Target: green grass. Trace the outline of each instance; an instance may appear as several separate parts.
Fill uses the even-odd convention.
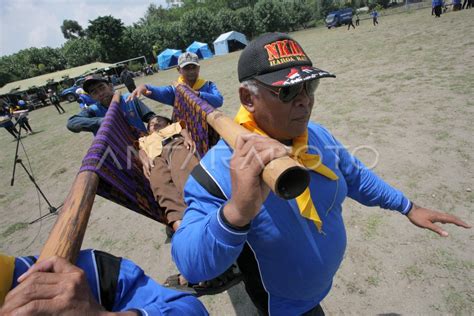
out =
[[[411,265],[403,270],[402,274],[410,281],[413,281],[422,279],[424,274],[423,272],[424,272],[422,268],[418,265]]]
[[[446,290],[444,294],[444,299],[446,306],[447,310],[450,314],[459,315],[467,315],[472,313],[472,309],[474,305],[473,302],[473,297],[472,293],[458,292],[453,288],[449,288],[451,289]]]
[[[379,214],[373,214],[368,217],[364,228],[364,235],[366,239],[370,239],[376,237],[378,233],[378,231],[383,221],[383,216]]]

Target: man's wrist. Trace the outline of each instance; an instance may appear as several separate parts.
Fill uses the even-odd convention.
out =
[[[410,201],[410,206],[408,207],[408,211],[403,214],[406,216],[408,216],[411,212],[414,209],[418,207],[414,202]]]
[[[242,216],[233,203],[231,201],[225,205],[221,212],[221,218],[225,224],[237,230],[248,230],[250,226],[250,224],[251,218],[247,218],[246,216]]]

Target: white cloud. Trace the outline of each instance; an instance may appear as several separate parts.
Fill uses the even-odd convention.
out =
[[[87,28],[89,20],[93,20],[99,16],[111,15],[122,20],[125,25],[130,25],[138,21],[145,13],[147,8],[151,3],[166,6],[165,0],[146,1],[140,0],[94,0],[18,0],[0,0],[0,56],[8,55],[29,47],[42,47],[46,46],[55,47],[61,46],[65,41],[61,32],[60,27],[64,19],[76,20],[83,28]]]

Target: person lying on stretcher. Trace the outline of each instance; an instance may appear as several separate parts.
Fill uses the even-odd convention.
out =
[[[167,235],[171,238],[174,232],[178,229],[186,207],[183,196],[185,182],[193,169],[200,162],[195,154],[196,146],[183,122],[172,123],[170,119],[156,115],[150,119],[148,126],[148,136],[139,138],[139,158],[142,163],[144,174],[149,180],[154,197],[166,214],[163,214],[167,224]],[[241,273],[234,271],[236,267],[233,265],[217,278],[195,284],[191,284],[180,274],[173,275],[167,278],[164,284],[165,286],[196,295],[210,295],[220,293],[237,284],[241,281]]]
[[[196,147],[183,122],[172,123],[170,119],[162,116],[155,115],[150,120],[148,126],[149,135],[139,138],[139,158],[142,163],[144,175],[149,179],[152,192],[156,200],[165,211],[164,218],[166,218],[166,222],[173,231],[177,230],[181,221],[186,204],[184,203],[183,194],[184,185],[189,175],[193,169],[198,163],[198,158],[194,155]]]

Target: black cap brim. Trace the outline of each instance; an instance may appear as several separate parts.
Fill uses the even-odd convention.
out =
[[[269,86],[279,87],[297,84],[305,81],[318,79],[330,77],[335,78],[335,75],[326,71],[310,66],[293,66],[295,67],[288,68],[265,74],[256,76],[253,78]]]

